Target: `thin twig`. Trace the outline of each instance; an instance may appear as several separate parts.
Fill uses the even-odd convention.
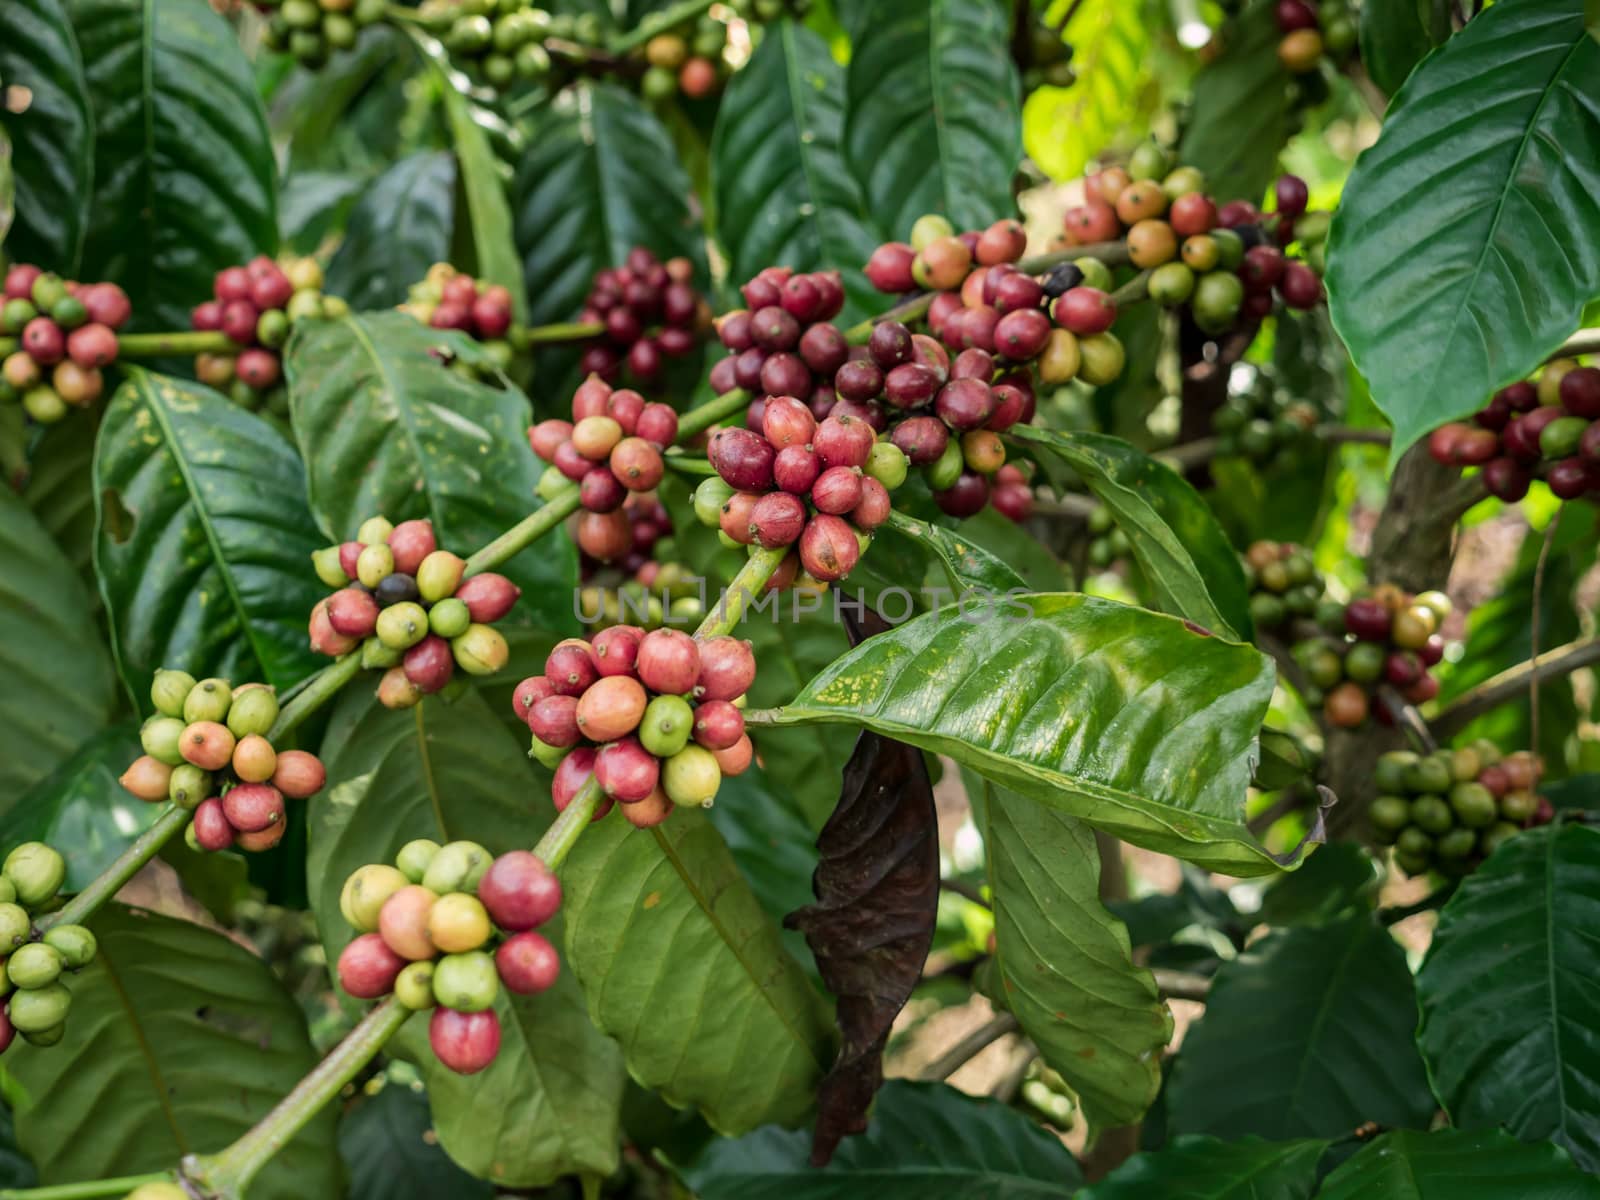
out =
[[[1212,978],[1201,974],[1157,967],[1151,969],[1155,982],[1162,995],[1168,998],[1203,1002],[1207,1000],[1212,983]]]
[[[1035,515],[1046,516],[1059,516],[1086,519],[1100,507],[1100,503],[1091,497],[1067,493],[1051,500],[1036,499],[1032,510]]]
[[[1530,751],[1537,756],[1539,744],[1539,698],[1538,687],[1539,665],[1538,661],[1543,589],[1547,565],[1554,538],[1565,507],[1559,507],[1547,526],[1537,562],[1532,589],[1532,604],[1530,618],[1529,721]]]
[[[1009,1104],[1020,1088],[1033,1064],[1040,1057],[1037,1047],[1031,1042],[1026,1042],[1023,1046],[1011,1066],[991,1091],[992,1098],[999,1102]]]
[[[1546,360],[1547,362],[1562,358],[1568,358],[1587,354],[1600,353],[1600,329],[1581,329],[1553,352]]]
[[[945,878],[940,880],[940,888],[987,909],[992,907],[989,901],[983,894],[980,889],[963,881]]]
[[[1449,738],[1476,718],[1524,693],[1529,678],[1536,671],[1541,682],[1548,683],[1561,676],[1600,662],[1600,637],[1567,644],[1539,655],[1537,659],[1519,664],[1495,676],[1460,696],[1431,723],[1439,737]]]
[[[999,1039],[1015,1031],[1018,1027],[1017,1019],[1012,1013],[1006,1012],[998,1015],[988,1022],[965,1036],[949,1050],[931,1063],[921,1073],[919,1078],[925,1081],[934,1082],[945,1080],[978,1054]]]

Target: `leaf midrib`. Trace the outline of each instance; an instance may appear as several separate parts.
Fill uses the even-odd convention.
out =
[[[162,1114],[182,1155],[190,1154],[190,1147],[171,1104],[169,1088],[140,1018],[140,1010],[133,1003],[114,964],[110,948],[111,938],[103,939],[99,947],[99,954],[107,979],[115,993],[135,1038],[140,1056],[143,1060]]]

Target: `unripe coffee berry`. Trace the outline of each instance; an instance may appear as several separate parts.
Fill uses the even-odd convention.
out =
[[[173,767],[148,755],[142,755],[131,764],[119,778],[119,783],[133,795],[148,802],[158,802],[167,799]]]
[[[209,773],[191,764],[186,763],[172,769],[168,787],[167,798],[178,807],[190,810],[195,809],[208,795],[212,781]]]
[[[271,778],[276,768],[276,753],[266,738],[256,734],[250,734],[238,740],[232,759],[233,770],[240,780],[247,783],[264,783]]]
[[[393,552],[386,543],[364,545],[357,559],[357,579],[368,588],[374,588],[395,569]]]
[[[465,567],[465,561],[448,551],[435,550],[426,555],[416,569],[416,580],[421,598],[424,602],[433,603],[453,595],[460,584]]]
[[[423,885],[441,896],[453,892],[475,892],[479,882],[492,864],[493,858],[484,847],[474,841],[458,840],[444,844],[433,857],[424,876]]]
[[[645,750],[659,758],[669,757],[684,748],[687,743],[695,720],[694,711],[680,695],[660,695],[651,700],[645,711],[639,727],[638,736]]]
[[[429,909],[427,928],[429,938],[437,949],[447,954],[457,954],[475,950],[485,943],[493,931],[487,911],[477,897],[459,892],[453,892],[439,897]]]
[[[197,722],[201,721],[220,722],[224,720],[231,704],[232,692],[227,680],[211,678],[200,681],[188,693],[183,704],[183,717],[186,722]]]
[[[690,745],[662,763],[661,780],[663,789],[674,804],[685,806],[705,806],[713,800],[720,785],[721,771],[713,754],[702,746]]]
[[[644,687],[629,675],[615,675],[599,679],[589,687],[579,699],[576,710],[576,721],[583,736],[594,742],[609,742],[631,733],[638,725],[645,711],[648,700]]]
[[[169,717],[182,717],[187,696],[197,682],[187,672],[166,669],[156,671],[151,688],[151,699],[158,712]]]
[[[401,970],[394,981],[393,990],[395,998],[402,1006],[413,1011],[420,1011],[434,1007],[436,1003],[433,990],[434,963],[430,961],[409,962]]]
[[[362,934],[378,930],[381,910],[390,897],[408,885],[407,877],[399,869],[383,864],[368,864],[358,869],[349,876],[342,888],[339,901],[341,914],[350,926]]]
[[[235,739],[226,727],[214,721],[196,721],[186,726],[181,733],[179,744],[180,753],[185,761],[205,771],[217,771],[230,763],[235,746]]]
[[[279,716],[279,704],[272,690],[259,684],[239,688],[234,694],[227,715],[226,725],[238,739],[253,735],[266,735]]]
[[[447,640],[455,638],[464,633],[473,622],[470,610],[465,602],[457,598],[451,597],[436,603],[428,612],[428,620],[429,632]]]

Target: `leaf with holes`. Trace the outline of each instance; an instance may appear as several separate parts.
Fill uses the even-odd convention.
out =
[[[0,8],[0,86],[26,88],[30,100],[19,113],[0,103],[0,132],[10,136],[11,170],[15,179],[15,222],[9,231],[0,225],[9,261],[30,262],[71,275],[77,271],[90,216],[89,205],[93,192],[93,120],[82,58],[64,0],[10,0]]]
[[[555,104],[544,109],[527,140],[512,188],[515,240],[527,285],[528,321],[535,325],[577,319],[597,271],[621,265],[634,246],[646,246],[662,259],[686,255],[695,266],[696,287],[707,283],[703,237],[690,206],[691,187],[666,128],[634,96],[614,86],[599,84],[565,89]],[[551,415],[570,415],[564,393],[575,380],[576,352],[541,351],[540,369],[552,392],[541,389],[541,402],[551,406]]]
[[[276,166],[265,118],[249,65],[228,22],[202,0],[68,0],[82,50],[94,118],[94,190],[80,273],[86,279],[114,279],[127,290],[133,305],[133,325],[143,329],[187,328],[190,307],[210,294],[214,272],[276,247]]]
[[[1148,79],[1151,64],[1149,35],[1140,6],[1120,0],[1088,0],[1072,7],[1072,14],[1060,36],[1071,49],[1071,64],[1077,78],[1068,88],[1046,85],[1035,88],[1024,102],[1021,115],[1023,145],[1030,159],[1052,179],[1060,181],[1079,179],[1087,165],[1126,132],[1140,114],[1142,91]]]
[[[428,1099],[421,1088],[390,1080],[374,1095],[366,1095],[340,1119],[338,1134],[339,1151],[350,1177],[349,1200],[433,1200],[444,1195],[456,1200],[492,1200],[496,1190],[487,1180],[476,1180],[446,1155],[433,1134]]]
[[[583,987],[595,1025],[620,1042],[632,1077],[676,1105],[697,1107],[715,1129],[733,1135],[766,1123],[795,1124],[807,1116],[831,1051],[826,1009],[820,997],[781,944],[777,925],[763,911],[719,835],[703,813],[679,810],[665,824],[642,832],[615,815],[585,832],[564,868],[567,961]]]
[[[357,311],[396,306],[406,299],[409,286],[422,279],[434,263],[448,260],[454,216],[455,164],[445,151],[422,151],[400,159],[367,185],[352,211],[342,239],[327,267],[326,291],[343,298]]]
[[[386,710],[364,688],[340,698],[323,745],[330,789],[311,807],[307,872],[312,884],[312,905],[330,962],[354,935],[339,912],[339,892],[351,872],[370,862],[389,862],[410,839],[475,840],[496,854],[531,846],[555,813],[548,802],[548,773],[531,764],[518,742],[474,691],[448,705],[432,697],[405,713]],[[425,1073],[441,1145],[467,1170],[507,1187],[536,1187],[580,1171],[608,1174],[616,1168],[618,1111],[624,1080],[620,1055],[589,1023],[576,983],[565,970],[554,989],[529,998],[503,993],[496,1006],[502,1022],[502,1051],[488,1070],[467,1078],[445,1069],[428,1048],[425,1017],[403,1027],[398,1044]],[[557,939],[557,926],[544,932]]]
[[[1227,1142],[1205,1136],[1179,1136],[1158,1151],[1138,1154],[1079,1195],[1078,1200],[1308,1200],[1317,1184],[1317,1164],[1329,1143],[1319,1140],[1267,1142],[1253,1137]]]
[[[1576,823],[1544,826],[1511,839],[1465,880],[1444,908],[1416,983],[1423,1019],[1417,1038],[1437,1092],[1454,1124],[1466,1128],[1504,1127],[1527,1140],[1549,1138],[1566,1148],[1586,1171],[1600,1167],[1600,1039],[1593,1023],[1600,1018],[1600,949],[1591,934],[1600,890],[1600,832]]]
[[[474,342],[422,326],[405,314],[390,312],[301,325],[285,356],[294,427],[305,460],[312,511],[330,541],[351,537],[364,519],[380,512],[393,521],[430,517],[440,544],[464,557],[528,515],[542,467],[527,444],[527,402],[514,388],[489,386],[444,367],[430,351],[446,345],[454,352],[482,354]],[[576,554],[564,531],[557,529],[499,569],[523,587],[516,613],[532,614],[540,627],[563,632],[573,625],[572,592],[576,582]]]
[[[728,279],[741,284],[769,264],[782,263],[802,272],[834,267],[842,272],[848,301],[838,323],[846,325],[882,307],[882,299],[865,279],[861,269],[877,245],[858,184],[846,169],[841,150],[844,73],[819,35],[789,19],[769,26],[753,58],[734,76],[720,105],[712,146],[712,173],[718,219],[717,235],[729,259]]]
[[[883,1200],[1063,1200],[1083,1182],[1076,1163],[1059,1139],[1011,1107],[973,1098],[945,1085],[891,1080],[882,1089],[866,1134],[846,1140],[827,1169],[810,1167],[808,1136],[767,1127],[737,1140],[717,1140],[682,1174],[700,1200],[840,1200],[868,1195]]]
[[[7,1054],[6,1065],[22,1093],[15,1106],[19,1142],[36,1163],[42,1184],[60,1184],[172,1169],[184,1154],[220,1151],[258,1122],[317,1062],[298,1004],[262,960],[223,934],[183,921],[113,905],[101,910],[89,924],[100,942],[96,960],[68,982],[73,1001],[61,1043],[39,1049],[18,1041]],[[333,1146],[336,1112],[325,1107],[268,1162],[251,1186],[251,1197],[272,1200],[337,1194],[341,1183]]]
[[[1205,172],[1210,193],[1220,202],[1238,199],[1259,202],[1276,171],[1278,157],[1292,130],[1288,90],[1290,78],[1276,55],[1281,36],[1275,21],[1273,0],[1256,0],[1226,26],[1222,34],[1227,50],[1197,72],[1193,86],[1192,119],[1188,124],[1178,150],[1178,159]]]
[[[1100,858],[1092,828],[1075,818],[998,787],[989,789],[983,813],[984,842],[993,897],[997,1000],[1014,1014],[1045,1060],[1074,1090],[1092,1129],[1135,1123],[1154,1100],[1161,1081],[1161,1052],[1171,1037],[1173,1023],[1148,970],[1133,965],[1127,929],[1101,905],[1099,895]]]
[[[321,544],[305,504],[305,475],[293,450],[272,425],[201,386],[132,368],[104,414],[94,469],[97,522],[95,558],[122,678],[142,709],[155,670],[179,666],[195,675],[265,682],[286,689],[320,665],[307,644],[306,623],[311,609],[326,591],[310,569],[309,554]]]
[[[1385,1126],[1426,1127],[1436,1107],[1412,1039],[1417,1002],[1404,952],[1385,929],[1363,912],[1338,922],[1273,933],[1218,970],[1208,997],[1205,1016],[1187,1033],[1165,1095],[1170,1129],[1233,1138],[1252,1135],[1275,1139],[1342,1136],[1367,1120]],[[1250,1079],[1250,1088],[1236,1086],[1240,1079]]]
[[[1318,1193],[1319,1200],[1466,1200],[1593,1200],[1600,1195],[1600,1185],[1590,1176],[1585,1176],[1560,1149],[1548,1143],[1522,1143],[1502,1131],[1479,1132],[1443,1129],[1430,1133],[1396,1130],[1378,1137],[1328,1175]]]
[[[12,490],[0,486],[0,559],[6,566],[0,577],[0,658],[8,683],[0,700],[0,793],[8,807],[70,756],[86,738],[103,727],[116,708],[114,667],[97,633],[89,592],[74,568]]]
[[[1205,501],[1181,476],[1120,439],[1092,433],[1063,434],[1020,424],[1009,431],[1014,438],[1047,451],[1039,457],[1052,475],[1064,464],[1075,472],[1108,509],[1128,537],[1137,562],[1156,591],[1163,608],[1216,632],[1249,637],[1253,630],[1248,607],[1248,592],[1239,557]]]
[[[793,702],[770,714],[749,714],[787,725],[823,722],[861,725],[951,758],[994,781],[1131,842],[1236,876],[1273,873],[1294,858],[1278,859],[1258,846],[1243,825],[1242,804],[1256,751],[1256,737],[1274,684],[1272,663],[1253,648],[1194,633],[1183,621],[1105,600],[1070,594],[1028,594],[975,616],[952,607],[916,618],[846,653],[807,684]]]
[[[979,228],[1014,213],[1012,179],[1021,159],[1018,75],[1009,53],[1009,15],[999,0],[930,0],[925,4],[904,4],[894,0],[868,0],[862,7],[846,76],[845,157],[885,238],[905,238],[917,216],[934,211],[946,215],[958,229]]]
[[[1493,4],[1418,67],[1394,99],[1377,143],[1362,154],[1347,182],[1329,234],[1327,283],[1331,316],[1378,404],[1395,428],[1390,464],[1417,439],[1438,425],[1476,412],[1494,389],[1525,377],[1578,326],[1584,305],[1600,292],[1600,161],[1591,151],[1600,141],[1600,44],[1585,34],[1581,0]]]

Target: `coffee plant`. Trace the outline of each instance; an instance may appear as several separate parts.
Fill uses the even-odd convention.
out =
[[[867,1196],[1479,1200],[1600,1196],[1600,636],[1600,10],[1592,0],[1021,0],[142,0],[3,0],[0,13],[0,1107],[0,1200],[573,1197],[829,1200]]]

